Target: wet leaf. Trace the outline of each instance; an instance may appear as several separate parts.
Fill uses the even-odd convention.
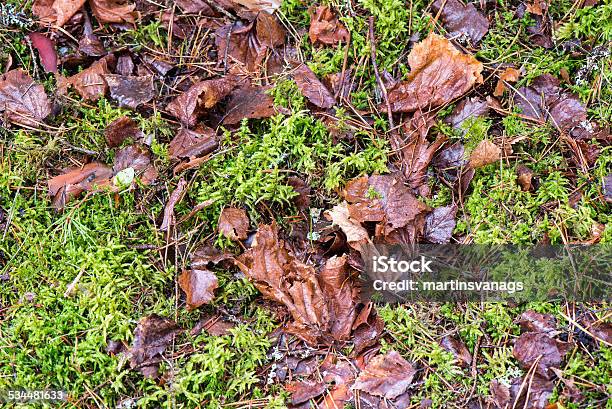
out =
[[[88,68],[68,78],[58,77],[58,93],[65,94],[69,86],[74,87],[81,97],[87,100],[96,101],[101,97],[105,95],[108,89],[108,86],[103,76],[110,73],[110,69],[109,65],[114,65],[116,58],[112,55],[108,55],[95,62]]]
[[[231,93],[237,84],[237,79],[232,76],[226,76],[216,79],[206,80],[198,82],[193,85],[185,92],[170,102],[166,108],[167,112],[180,120],[185,125],[190,127],[195,125],[202,114],[214,106],[221,100]]]
[[[607,202],[612,203],[612,174],[609,175],[604,177],[603,180],[603,191],[604,197]]]
[[[335,105],[336,102],[334,97],[328,89],[321,82],[308,66],[303,63],[298,64],[292,72],[293,78],[302,94],[313,104],[321,108],[330,108]]]
[[[528,310],[523,312],[519,318],[518,322],[522,330],[526,332],[542,332],[550,334],[550,333],[555,332],[557,327],[555,318],[549,314],[543,314],[532,310]]]
[[[412,112],[422,109],[429,109],[446,104],[466,93],[473,85],[483,81],[481,74],[482,64],[472,56],[460,52],[444,37],[431,33],[426,39],[415,45],[407,58],[411,69],[406,81],[402,81],[388,92],[388,98],[393,112]]]
[[[336,45],[342,42],[348,42],[350,37],[349,33],[345,26],[341,23],[339,21],[333,11],[327,6],[319,6],[315,9],[311,9],[310,14],[311,20],[309,30],[309,38],[312,43],[319,43],[331,45]]]
[[[359,250],[365,243],[369,241],[369,236],[367,231],[360,223],[360,222],[351,218],[349,212],[348,205],[345,201],[343,204],[337,205],[325,212],[325,216],[336,225],[338,225],[346,236],[348,244],[353,248]]]
[[[532,186],[532,181],[534,173],[532,170],[523,165],[519,165],[516,170],[517,174],[517,181],[523,191],[527,191],[531,190]]]
[[[34,82],[24,70],[16,69],[8,72],[0,76],[0,111],[8,121],[17,124],[38,128],[45,118],[51,114],[51,104],[46,94],[43,86]]]
[[[47,23],[54,24],[60,27],[70,20],[75,13],[83,6],[86,0],[35,0],[32,6],[32,11],[42,22]]]
[[[476,9],[472,2],[465,5],[458,0],[436,0],[432,5],[432,9],[434,13],[439,13],[442,24],[451,38],[458,38],[459,42],[465,37],[469,38],[472,44],[478,44],[488,31],[489,23],[486,17]]]
[[[136,141],[143,139],[144,135],[135,121],[126,116],[122,116],[109,124],[104,131],[106,141],[109,147],[116,147],[122,144],[127,138]]]
[[[495,96],[499,96],[503,95],[503,94],[506,89],[504,82],[516,82],[520,77],[520,71],[512,67],[508,67],[499,75],[499,79],[496,86],[494,93]]]
[[[176,0],[176,4],[186,13],[191,14],[198,14],[200,13],[205,16],[212,16],[215,14],[211,7],[203,0]]]
[[[48,180],[48,193],[52,200],[53,207],[57,209],[62,209],[66,203],[83,192],[92,190],[97,186],[108,185],[113,174],[112,170],[104,164],[93,162],[78,168],[73,168],[62,174],[54,177]]]
[[[393,399],[403,394],[411,385],[416,372],[412,364],[407,361],[396,351],[389,351],[387,354],[374,357],[359,375],[355,382],[353,388],[377,396],[383,397],[387,399]]]
[[[91,9],[99,23],[134,23],[134,17],[135,4],[130,4],[126,1],[120,0],[89,0],[89,2]]]
[[[219,233],[234,241],[243,240],[247,238],[249,226],[249,219],[245,210],[243,209],[229,207],[223,209],[220,215],[218,225]]]
[[[178,182],[176,187],[170,196],[164,208],[164,214],[162,222],[159,231],[167,231],[176,224],[174,216],[174,209],[177,203],[181,201],[184,195],[187,186],[187,182],[182,178]]]
[[[465,166],[468,162],[465,157],[465,149],[463,144],[459,143],[456,143],[444,149],[435,157],[433,161],[433,165],[439,170],[443,171],[458,168]]]
[[[291,404],[296,405],[310,401],[310,400],[319,396],[324,393],[326,389],[326,385],[322,382],[310,381],[296,381],[291,383],[286,386],[286,390],[291,394]]]
[[[42,65],[46,72],[57,72],[57,67],[58,61],[54,42],[44,35],[40,33],[31,32],[28,36],[32,42],[32,45],[36,48],[39,53],[40,60]]]
[[[466,120],[487,116],[489,109],[487,102],[477,97],[472,97],[461,100],[453,110],[449,116],[445,118],[445,122],[453,126],[453,128],[461,130],[464,135],[467,131],[462,126]]]
[[[152,378],[157,377],[158,368],[162,359],[161,355],[172,342],[173,339],[181,330],[174,321],[153,314],[140,320],[134,332],[134,339],[132,345],[129,349],[127,355],[132,369],[136,369],[144,375]]]
[[[249,10],[255,12],[265,12],[271,14],[281,6],[282,0],[229,0],[232,2],[240,5],[245,7]]]
[[[532,365],[536,364],[536,373],[540,374],[543,378],[549,379],[551,375],[549,371],[550,367],[559,368],[568,349],[568,344],[556,340],[552,338],[545,333],[539,332],[528,332],[523,334],[516,340],[513,351],[513,355],[524,369],[529,369]]]
[[[218,147],[218,144],[216,134],[213,129],[203,126],[198,126],[196,129],[192,130],[181,128],[173,140],[169,143],[168,152],[170,158],[178,159],[203,156],[213,151]]]
[[[287,184],[291,186],[294,191],[298,193],[298,196],[294,197],[292,200],[295,205],[297,209],[302,211],[308,209],[310,206],[311,201],[310,199],[311,189],[309,185],[303,180],[297,177],[294,176],[287,178]]]
[[[547,408],[548,402],[553,390],[554,386],[553,382],[536,375],[529,378],[514,378],[511,383],[510,388],[497,380],[492,381],[490,386],[492,399],[497,408],[502,409],[513,408],[519,408],[542,409]]]
[[[471,154],[470,157],[469,164],[474,168],[479,168],[498,161],[501,157],[501,149],[496,145],[492,142],[488,140],[482,140],[478,145]]]
[[[143,184],[148,185],[155,183],[159,174],[151,161],[151,155],[148,149],[142,145],[136,144],[124,147],[116,152],[113,168],[114,175],[123,170],[128,168],[132,168]]]
[[[225,109],[225,114],[222,123],[230,125],[237,124],[245,118],[254,119],[267,118],[276,114],[273,98],[266,92],[272,88],[269,86],[254,86],[248,85],[243,87],[236,89],[231,95]]]
[[[446,351],[450,352],[459,363],[459,365],[463,367],[467,367],[471,364],[472,360],[472,356],[467,348],[464,343],[457,339],[449,336],[445,336],[440,340],[440,344]]]
[[[104,79],[108,85],[110,92],[112,98],[117,102],[120,107],[127,107],[132,109],[136,109],[140,105],[150,101],[155,95],[155,91],[152,76],[134,76],[112,75],[104,75]]]
[[[352,327],[356,316],[356,307],[358,296],[357,290],[351,280],[346,256],[338,257],[334,256],[327,260],[320,273],[321,288],[328,305],[329,315],[329,330],[333,338],[339,341],[348,339],[351,334]]]
[[[207,269],[193,269],[183,271],[179,277],[178,280],[179,285],[186,295],[187,310],[192,310],[209,303],[214,299],[214,291],[218,286],[218,279],[214,273]]]
[[[449,243],[457,221],[455,219],[457,211],[457,206],[455,205],[435,208],[432,212],[427,215],[426,220],[424,237],[430,242],[440,244],[445,243]]]

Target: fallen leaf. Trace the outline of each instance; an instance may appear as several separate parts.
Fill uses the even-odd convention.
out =
[[[388,98],[393,112],[412,112],[422,109],[429,109],[446,104],[464,94],[475,84],[483,81],[481,74],[483,65],[472,56],[462,53],[453,46],[449,40],[432,32],[426,39],[415,45],[407,58],[411,69],[406,81],[402,81],[389,91]]]
[[[42,22],[47,23],[54,24],[61,27],[72,18],[77,11],[83,6],[86,0],[35,0],[32,6],[32,11]]]
[[[534,173],[532,170],[523,165],[519,165],[516,170],[517,174],[517,182],[521,187],[522,191],[527,191],[531,190],[532,185],[532,181]]]
[[[150,101],[155,95],[155,90],[152,76],[129,76],[106,74],[104,78],[110,90],[111,97],[117,102],[120,107],[127,107],[132,109],[136,109],[140,105]]]
[[[88,68],[68,78],[58,77],[58,93],[65,94],[69,86],[74,87],[81,97],[87,100],[96,101],[101,97],[105,95],[108,89],[108,86],[103,76],[110,73],[109,65],[115,64],[115,57],[112,55],[108,55],[95,62]]]
[[[148,185],[152,184],[157,180],[158,174],[157,170],[151,162],[151,155],[148,149],[142,145],[137,144],[124,147],[116,152],[113,168],[114,175],[116,175],[123,170],[131,168],[140,179],[143,184]]]
[[[89,0],[90,6],[98,22],[102,24],[107,23],[134,23],[134,17],[135,4],[128,4],[127,1],[119,0]]]
[[[454,129],[460,129],[464,135],[468,131],[461,126],[469,119],[474,119],[480,117],[484,117],[488,114],[489,108],[487,102],[477,97],[472,97],[461,100],[453,110],[449,116],[445,118],[445,122],[453,126]]]
[[[136,141],[143,139],[144,135],[135,121],[126,116],[122,116],[112,122],[105,128],[104,133],[106,141],[109,147],[116,147],[122,144],[127,138]]]
[[[218,147],[218,143],[215,131],[213,129],[203,126],[199,126],[192,130],[181,128],[173,140],[168,144],[168,153],[170,158],[177,159],[196,157],[208,154],[213,151]]]
[[[450,37],[458,39],[460,42],[465,36],[470,39],[472,44],[478,44],[488,31],[489,27],[489,22],[485,16],[471,3],[464,5],[458,0],[436,0],[432,5],[432,9],[435,14],[439,13],[442,24],[447,31]]]
[[[171,343],[173,339],[181,330],[174,321],[173,321],[154,314],[143,318],[139,321],[134,333],[134,339],[132,345],[129,349],[127,354],[131,368],[137,370],[147,377],[155,378],[157,375],[159,364],[162,360],[161,355]]]
[[[465,156],[465,148],[463,144],[459,143],[456,143],[442,150],[434,159],[432,163],[435,168],[442,171],[452,170],[458,168],[465,166],[468,162]]]
[[[192,310],[209,303],[214,299],[214,291],[218,286],[218,279],[214,273],[207,269],[192,269],[190,270],[184,270],[179,277],[178,280],[179,285],[186,295],[187,310]]]
[[[112,170],[104,164],[94,162],[85,165],[79,168],[74,168],[60,175],[54,177],[48,180],[48,193],[52,200],[53,207],[57,209],[62,209],[68,201],[85,191],[89,191],[100,185],[107,185],[113,174]]]
[[[214,106],[222,99],[226,97],[237,86],[237,79],[232,76],[226,76],[216,79],[206,80],[198,82],[193,85],[185,92],[169,103],[166,109],[170,114],[177,118],[185,125],[190,126],[194,126],[203,113]]]
[[[339,21],[331,9],[327,6],[319,6],[315,9],[310,9],[310,17],[309,38],[312,43],[319,43],[331,45],[336,45],[342,42],[348,42],[350,37],[349,33],[345,26],[341,23]]]
[[[604,177],[603,180],[603,193],[604,197],[607,202],[612,203],[612,174],[609,175]]]
[[[40,60],[42,65],[46,72],[57,72],[57,65],[58,61],[54,42],[44,35],[40,33],[33,32],[28,34],[33,46],[36,48],[39,53]]]
[[[346,236],[348,244],[353,248],[359,251],[364,244],[369,241],[369,236],[367,231],[360,223],[360,222],[351,218],[349,213],[348,204],[345,202],[330,209],[325,212],[325,216],[336,225],[338,225],[342,231]]]
[[[361,310],[354,323],[353,324],[353,338],[354,349],[351,353],[355,356],[360,355],[363,351],[377,343],[381,336],[384,330],[384,322],[380,316],[376,312],[371,303],[369,305]]]
[[[319,275],[324,299],[327,300],[329,314],[328,316],[329,330],[335,340],[340,341],[347,340],[351,334],[352,327],[356,316],[356,306],[358,299],[358,293],[354,284],[352,283],[349,271],[349,267],[346,256],[338,257],[334,256],[327,260]]]
[[[317,397],[324,393],[327,388],[326,387],[325,383],[321,382],[311,381],[305,380],[307,381],[296,381],[291,383],[286,386],[286,390],[291,394],[291,405],[297,405],[303,403],[308,402],[312,399]]]
[[[366,366],[356,379],[353,389],[360,390],[375,396],[379,396],[388,399],[393,399],[403,394],[411,385],[416,372],[412,364],[407,361],[396,351],[389,351],[387,354],[374,357]]]
[[[330,108],[335,105],[336,102],[334,97],[326,87],[321,82],[307,65],[303,63],[298,64],[292,72],[292,76],[300,91],[311,103],[321,108]]]
[[[526,379],[522,377],[514,378],[511,383],[510,388],[497,380],[491,381],[490,389],[494,404],[500,409],[517,408],[546,409],[555,384],[551,381],[536,375]]]
[[[12,123],[38,128],[43,121],[51,112],[51,104],[45,92],[43,85],[35,83],[26,72],[20,69],[14,69],[0,76],[0,112],[3,112],[5,118]]]
[[[535,363],[536,367],[536,372],[546,379],[550,379],[551,375],[548,370],[552,367],[559,368],[568,349],[568,344],[554,339],[542,332],[525,332],[516,340],[513,351],[513,355],[524,369],[530,369]]]
[[[470,156],[469,163],[471,167],[476,168],[482,167],[500,160],[501,156],[501,149],[496,145],[492,142],[488,140],[482,140],[478,145],[473,151]]]
[[[234,241],[243,240],[247,238],[249,226],[249,219],[245,210],[244,209],[227,207],[223,209],[220,215],[218,225],[219,233]]]
[[[292,187],[294,191],[298,193],[298,195],[291,199],[297,208],[297,209],[302,211],[308,209],[310,206],[311,201],[310,199],[311,189],[309,185],[303,180],[296,176],[292,176],[287,178],[287,184]]]
[[[232,2],[240,5],[245,7],[249,10],[255,12],[264,12],[270,14],[274,13],[280,6],[283,0],[229,0]]]
[[[272,97],[267,92],[272,88],[269,86],[257,86],[247,85],[247,86],[236,89],[230,96],[225,108],[225,113],[222,122],[225,124],[232,125],[241,122],[244,118],[253,119],[267,118],[276,114],[274,107],[274,102]]]
[[[159,231],[168,231],[171,227],[175,225],[174,210],[176,205],[183,197],[187,186],[187,182],[182,178],[178,182],[176,187],[170,196],[164,208],[164,214],[162,222]]]
[[[440,340],[440,344],[446,351],[450,352],[459,363],[459,365],[463,367],[467,367],[471,364],[472,360],[472,356],[467,348],[464,343],[457,339],[449,336],[445,336]]]
[[[528,310],[523,312],[519,318],[518,322],[522,330],[526,332],[541,332],[549,334],[555,332],[557,327],[555,318],[549,314],[543,314],[532,310]]]
[[[106,54],[106,50],[104,46],[97,36],[90,34],[85,34],[79,41],[78,50],[84,54],[88,56],[95,57],[100,57]]]
[[[494,92],[494,96],[499,96],[503,95],[503,94],[506,89],[504,82],[516,82],[520,77],[520,71],[512,67],[508,67],[500,75]]]
[[[425,223],[425,231],[424,236],[429,242],[438,244],[449,243],[457,221],[455,219],[457,211],[457,205],[449,205],[451,206],[440,207],[436,208],[426,216]]]

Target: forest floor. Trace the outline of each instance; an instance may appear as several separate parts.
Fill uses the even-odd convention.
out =
[[[367,244],[589,245],[612,244],[612,151],[609,128],[612,117],[612,2],[608,0],[469,1],[335,0],[313,4],[300,0],[127,0],[7,0],[0,9],[0,407],[125,408],[297,408],[612,408],[612,311],[606,301],[578,302],[559,299],[512,302],[368,302],[359,295]],[[66,392],[61,401],[31,401],[39,390]],[[612,267],[602,267],[607,286]],[[8,394],[23,390],[21,403]]]

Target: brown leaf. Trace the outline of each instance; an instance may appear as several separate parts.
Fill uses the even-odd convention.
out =
[[[326,387],[325,383],[321,382],[311,381],[296,381],[291,383],[286,386],[286,390],[291,394],[291,404],[296,405],[307,402],[316,397],[324,393],[327,388]]]
[[[534,173],[532,170],[523,165],[519,165],[516,170],[517,174],[517,182],[521,187],[522,191],[527,191],[531,190],[532,184],[532,180]]]
[[[77,196],[82,192],[92,190],[97,186],[108,185],[113,174],[112,170],[105,165],[97,162],[92,162],[80,168],[75,168],[48,180],[48,191],[49,195],[52,199],[53,206],[57,209],[63,208],[68,201]]]
[[[185,126],[194,126],[203,113],[214,106],[222,99],[231,93],[237,84],[237,78],[232,76],[226,76],[221,78],[201,81],[194,84],[185,92],[169,103],[166,109],[169,113],[180,120]]]
[[[182,9],[184,13],[191,14],[197,14],[201,13],[201,15],[206,16],[214,16],[214,12],[210,6],[203,0],[176,0],[176,4]]]
[[[209,303],[214,299],[214,291],[218,286],[218,279],[214,273],[207,269],[193,269],[189,270],[184,270],[178,279],[179,285],[186,295],[187,310],[192,310]]]
[[[51,104],[46,94],[43,86],[34,82],[24,70],[16,69],[8,72],[0,76],[0,112],[3,112],[4,116],[7,120],[16,124],[38,128],[43,121],[51,112]]]
[[[86,0],[35,0],[32,6],[32,11],[42,22],[47,23],[54,24],[60,27],[70,20],[75,13],[83,6]]]
[[[106,54],[106,50],[104,46],[97,36],[90,34],[85,34],[79,41],[79,45],[78,50],[84,54],[88,56],[96,57],[100,57]]]
[[[113,169],[115,175],[119,172],[128,168],[132,168],[143,184],[148,185],[152,184],[157,180],[158,172],[151,162],[151,155],[148,149],[142,145],[137,144],[124,147],[116,152]]]
[[[249,226],[249,219],[245,210],[238,208],[233,208],[229,207],[223,209],[220,215],[218,225],[219,233],[234,241],[243,240],[247,238]]]
[[[464,166],[468,163],[465,157],[465,149],[463,144],[459,143],[456,143],[442,150],[434,159],[432,164],[436,168],[441,171],[447,171],[456,169]]]
[[[136,369],[148,377],[157,377],[157,372],[162,359],[161,355],[171,343],[173,339],[181,330],[175,322],[165,318],[153,314],[140,320],[134,332],[134,339],[132,345],[128,351],[128,356],[131,368]]]
[[[472,97],[461,100],[453,110],[449,116],[445,118],[445,122],[453,126],[453,128],[462,130],[463,135],[467,132],[462,126],[466,120],[487,116],[489,109],[487,102],[477,97]]]
[[[526,332],[543,332],[549,334],[555,332],[557,327],[555,318],[552,315],[539,313],[532,310],[527,310],[521,314],[518,322],[522,330]]]
[[[349,338],[356,315],[356,306],[358,295],[356,288],[352,282],[349,272],[349,267],[346,256],[338,257],[334,256],[327,260],[320,274],[321,287],[325,298],[327,300],[329,312],[329,330],[334,339],[339,341],[346,340]]]
[[[302,94],[313,104],[321,108],[331,108],[336,102],[334,97],[330,92],[320,81],[308,66],[303,63],[301,63],[295,67],[292,73],[293,78]]]
[[[434,13],[439,13],[442,24],[447,31],[450,37],[455,38],[459,37],[459,42],[465,35],[469,38],[473,44],[478,44],[488,31],[489,23],[486,17],[475,8],[474,4],[470,3],[464,6],[459,0],[436,0],[432,5],[432,9]]]
[[[536,372],[548,380],[551,375],[548,370],[552,367],[558,368],[561,364],[568,348],[568,344],[556,340],[544,333],[540,332],[528,332],[523,334],[516,340],[513,351],[513,355],[518,361],[522,368],[529,369],[532,365],[536,364]]]
[[[132,109],[136,109],[140,105],[150,101],[155,95],[155,90],[153,82],[153,76],[134,76],[112,75],[104,75],[104,79],[109,86],[111,97],[117,102],[120,107],[127,107]]]
[[[537,375],[527,378],[514,378],[509,387],[496,380],[491,381],[490,389],[494,404],[500,409],[517,408],[546,409],[555,384],[551,381]]]
[[[112,55],[108,55],[95,62],[88,68],[68,78],[58,77],[58,92],[62,94],[66,93],[69,86],[73,86],[82,98],[92,101],[96,101],[101,97],[105,95],[108,89],[108,85],[104,79],[104,74],[109,74],[110,70],[109,65],[114,64],[116,58]]]
[[[166,231],[175,225],[174,213],[174,209],[177,203],[181,201],[184,194],[187,186],[187,182],[182,178],[178,182],[176,187],[170,196],[164,208],[164,214],[161,226],[160,227],[160,231]]]
[[[353,388],[377,396],[383,397],[387,399],[393,399],[403,394],[411,385],[416,371],[411,363],[407,362],[397,351],[391,351],[386,354],[377,356],[373,358],[359,375],[355,382]]]
[[[430,242],[440,244],[449,242],[452,236],[456,223],[455,219],[457,211],[457,206],[455,205],[435,208],[432,212],[427,215],[426,220],[424,237]]]
[[[477,168],[482,167],[495,162],[501,158],[501,149],[496,145],[492,142],[488,140],[482,140],[478,145],[471,154],[469,163],[473,168]]]
[[[330,209],[325,212],[325,216],[334,224],[339,226],[346,236],[348,244],[353,248],[359,251],[365,243],[369,241],[369,236],[367,231],[360,223],[360,222],[351,218],[349,213],[348,204],[345,202]]]
[[[444,349],[452,354],[462,367],[467,367],[471,364],[472,360],[472,356],[467,348],[464,343],[457,339],[449,336],[445,336],[440,340],[440,344]]]
[[[260,11],[271,14],[279,8],[281,4],[282,0],[229,0],[231,2],[242,6],[253,12],[260,12]]]
[[[384,322],[376,312],[371,302],[362,309],[353,324],[353,337],[354,349],[351,354],[354,356],[359,356],[365,349],[375,345],[378,341],[384,330]]]
[[[310,9],[310,16],[311,20],[309,30],[309,38],[312,43],[319,43],[331,45],[336,45],[341,42],[348,42],[350,37],[349,33],[345,26],[341,23],[339,21],[331,9],[327,6],[319,6],[315,9]]]
[[[127,139],[131,139],[135,141],[140,140],[144,137],[144,135],[135,121],[126,116],[122,116],[109,124],[104,131],[106,141],[109,147],[117,147]]]
[[[273,98],[267,92],[272,86],[256,86],[249,85],[236,89],[231,95],[225,109],[225,112],[222,123],[232,125],[241,122],[244,118],[253,119],[267,118],[276,114]]]
[[[499,79],[494,92],[494,96],[499,96],[503,95],[503,94],[506,89],[506,85],[505,87],[504,81],[509,82],[516,82],[520,77],[520,71],[512,67],[508,67],[499,75]]]
[[[40,60],[42,65],[46,72],[57,72],[57,65],[58,61],[57,56],[55,49],[55,43],[43,34],[34,32],[29,34],[28,35],[33,45],[39,53]]]
[[[214,130],[204,126],[198,126],[194,131],[185,128],[181,128],[173,140],[169,143],[168,152],[170,158],[177,159],[196,157],[208,154],[218,147],[218,141]]]
[[[407,58],[411,69],[406,81],[402,81],[387,94],[393,112],[412,112],[422,109],[428,109],[446,104],[465,93],[475,84],[483,81],[481,74],[483,65],[472,56],[462,53],[453,46],[449,40],[432,32],[426,39],[415,45]]]
[[[292,187],[294,191],[299,195],[291,199],[300,212],[310,207],[310,199],[311,189],[309,185],[303,180],[296,176],[292,176],[287,178],[287,184]]]
[[[135,12],[134,14],[135,4],[128,4],[127,1],[119,0],[89,0],[89,2],[91,9],[99,23],[134,23]]]

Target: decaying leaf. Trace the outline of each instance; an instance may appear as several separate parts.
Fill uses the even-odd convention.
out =
[[[324,393],[327,388],[326,387],[325,383],[321,382],[311,381],[296,381],[291,383],[286,386],[286,390],[291,394],[291,404],[296,405],[308,402],[312,399],[317,397]]]
[[[469,119],[473,119],[486,116],[488,114],[489,108],[487,102],[477,97],[472,97],[470,98],[466,98],[460,101],[447,118],[445,118],[445,122],[450,124],[456,129],[460,129],[464,135],[467,131],[462,125]]]
[[[183,177],[178,182],[176,187],[170,196],[164,208],[164,214],[161,226],[160,227],[160,231],[168,231],[171,227],[175,225],[174,213],[174,209],[177,203],[179,203],[184,195],[187,183]]]
[[[346,236],[348,244],[353,248],[357,250],[361,249],[362,246],[369,241],[369,236],[367,230],[363,227],[359,221],[352,219],[349,213],[348,205],[345,201],[343,204],[337,205],[325,212],[325,216],[336,225],[340,227],[343,232]]]
[[[116,147],[122,144],[124,140],[129,139],[136,141],[143,139],[144,135],[135,121],[126,116],[122,116],[109,124],[104,131],[106,141],[109,147]]]
[[[170,158],[177,159],[194,157],[198,157],[210,153],[218,147],[218,142],[215,131],[213,129],[203,126],[199,126],[192,130],[181,128],[173,140],[169,143],[168,152]]]
[[[346,256],[338,257],[332,256],[325,264],[320,273],[320,279],[322,291],[328,307],[328,329],[335,340],[345,340],[349,338],[356,315],[356,301],[358,297],[358,293],[350,277],[349,271],[349,267]]]
[[[207,269],[191,269],[189,270],[184,270],[178,279],[179,285],[186,295],[187,310],[192,310],[209,303],[214,299],[214,291],[218,286],[218,280],[215,274],[211,271]]]
[[[610,174],[603,178],[603,191],[604,197],[607,202],[612,203],[612,174]]]
[[[157,377],[159,365],[162,359],[161,355],[171,343],[173,339],[181,330],[175,322],[165,318],[155,315],[151,315],[141,319],[138,324],[134,332],[134,338],[132,346],[129,349],[127,354],[131,368],[136,369],[144,375],[153,378]]]
[[[312,43],[319,43],[331,45],[336,45],[341,42],[348,42],[350,36],[348,31],[342,23],[341,24],[331,9],[327,6],[319,6],[315,9],[311,9],[310,12],[311,20],[309,30],[309,38]]]
[[[99,23],[134,23],[134,16],[135,4],[130,4],[126,1],[122,0],[89,0],[90,7]]]
[[[544,409],[549,407],[548,403],[554,387],[554,383],[547,379],[541,377],[536,374],[535,376],[526,378],[522,377],[513,378],[509,387],[497,380],[491,381],[490,388],[493,402],[496,407],[500,409],[517,408]]]
[[[32,42],[32,45],[38,50],[41,63],[46,72],[57,72],[57,65],[58,61],[54,42],[44,35],[40,33],[33,32],[27,35]]]
[[[379,396],[388,399],[394,399],[406,392],[411,385],[416,371],[412,364],[407,361],[396,351],[389,351],[387,354],[374,357],[359,375],[354,384],[353,389],[360,390],[375,396]]]
[[[96,101],[101,97],[105,95],[108,89],[108,86],[104,78],[104,74],[110,74],[110,69],[109,65],[114,65],[116,58],[112,55],[108,55],[95,62],[88,68],[68,78],[58,77],[58,93],[65,94],[69,86],[74,87],[81,97],[87,100]]]
[[[469,351],[463,342],[455,338],[448,336],[446,336],[440,340],[440,344],[444,349],[452,354],[459,363],[460,366],[466,367],[470,365],[472,361],[472,357]]]
[[[38,128],[44,120],[51,112],[51,104],[46,94],[43,86],[34,82],[24,70],[16,69],[8,72],[0,76],[0,111],[8,121],[17,124]]]
[[[80,168],[75,168],[48,180],[48,193],[52,200],[53,206],[57,209],[63,208],[68,201],[85,191],[89,191],[97,186],[107,185],[113,174],[112,170],[104,164],[94,162],[86,165]]]
[[[453,231],[456,225],[456,221],[455,219],[457,211],[457,206],[455,205],[441,207],[435,208],[432,212],[427,215],[425,223],[425,230],[424,237],[430,242],[440,244],[449,242],[452,236]]]
[[[519,165],[516,170],[517,174],[517,181],[523,191],[527,191],[531,190],[532,185],[532,181],[534,173],[531,169],[523,165]]]
[[[488,140],[482,140],[478,145],[471,154],[469,162],[470,166],[474,168],[479,168],[498,161],[501,157],[501,149],[497,145],[492,142]]]
[[[275,111],[273,98],[266,92],[272,88],[269,86],[255,86],[247,85],[247,86],[236,89],[231,95],[225,109],[226,109],[223,119],[223,123],[230,125],[236,124],[245,118],[253,119],[266,118],[273,116],[277,112]]]
[[[301,63],[295,67],[292,73],[293,78],[302,94],[313,104],[321,108],[331,108],[336,102],[334,97],[328,89],[321,82],[308,66],[303,63]]]
[[[541,332],[549,334],[555,332],[557,327],[555,317],[549,314],[543,314],[532,310],[528,310],[523,312],[519,318],[518,322],[522,330],[526,332]]]
[[[483,81],[481,74],[483,65],[472,56],[461,53],[447,39],[432,32],[426,39],[415,45],[407,58],[411,69],[406,81],[402,81],[388,92],[388,98],[393,112],[412,112],[422,109],[428,109],[446,104],[465,93],[475,84]]]
[[[521,335],[514,344],[513,354],[523,369],[529,369],[532,365],[536,365],[536,373],[547,379],[551,378],[550,367],[558,368],[561,364],[566,353],[569,347],[568,344],[554,339],[545,333],[541,332],[526,332]]]
[[[87,0],[35,0],[32,6],[32,11],[42,22],[56,25],[60,27],[70,20],[74,15],[84,4]]]
[[[516,82],[520,77],[520,71],[512,67],[508,67],[499,75],[499,79],[496,86],[494,93],[495,96],[499,96],[503,95],[503,94],[506,89],[504,82]]]
[[[200,116],[207,110],[216,105],[219,101],[227,96],[236,87],[237,83],[236,77],[230,76],[220,77],[222,78],[201,81],[194,84],[189,89],[169,103],[166,109],[170,114],[177,118],[185,125],[190,127],[195,125]]]
[[[478,44],[488,31],[489,23],[486,17],[476,9],[473,3],[463,4],[458,0],[436,0],[432,5],[432,9],[434,13],[439,13],[442,24],[452,38],[457,38],[459,42],[465,37],[469,38],[473,44]]]
[[[244,209],[228,207],[223,209],[220,215],[218,225],[219,233],[232,240],[237,241],[246,239],[247,237],[249,226],[249,217]]]
[[[111,97],[117,102],[120,107],[128,107],[132,109],[136,109],[140,105],[150,101],[155,95],[155,90],[152,76],[135,76],[113,75],[106,74],[104,78],[110,90]]]
[[[113,168],[114,176],[121,171],[129,168],[133,169],[135,175],[139,177],[141,182],[146,185],[152,184],[157,180],[158,172],[151,161],[151,153],[145,146],[137,144],[130,145],[118,150],[116,153]]]
[[[229,0],[232,2],[240,5],[245,7],[249,10],[255,12],[263,12],[271,14],[280,7],[282,0]]]

